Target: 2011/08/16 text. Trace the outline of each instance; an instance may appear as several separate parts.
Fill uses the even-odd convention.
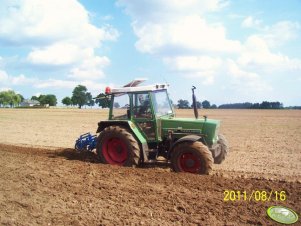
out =
[[[235,201],[254,201],[258,202],[275,201],[285,201],[287,197],[286,196],[286,192],[284,191],[274,191],[256,190],[252,190],[252,192],[243,191],[235,190],[225,190],[224,192],[224,196],[223,200],[226,202],[230,201],[234,202]]]

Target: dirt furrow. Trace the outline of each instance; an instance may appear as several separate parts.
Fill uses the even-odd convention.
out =
[[[120,223],[129,224],[162,225],[187,225],[191,224],[210,225],[276,225],[266,216],[266,209],[272,205],[283,205],[291,208],[300,214],[301,210],[301,183],[266,179],[225,177],[217,175],[205,176],[171,172],[166,168],[157,165],[144,168],[137,168],[115,167],[98,163],[92,154],[78,154],[72,149],[60,149],[54,150],[4,145],[0,145],[0,153],[2,157],[0,161],[0,225],[103,225]],[[285,191],[285,201],[276,201],[275,195],[268,201],[248,199],[252,191]],[[249,195],[246,201],[241,195],[239,201],[237,196],[235,201],[224,201],[226,190],[245,191]]]

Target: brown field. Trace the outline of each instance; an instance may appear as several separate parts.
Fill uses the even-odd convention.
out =
[[[213,175],[203,176],[171,172],[166,165],[148,165],[144,168],[135,168],[114,167],[98,163],[93,154],[78,154],[73,149],[75,139],[82,133],[96,131],[97,122],[106,118],[107,110],[75,109],[0,109],[0,152],[2,156],[0,160],[0,225],[93,225],[126,224],[165,225],[186,225],[190,224],[209,225],[276,225],[266,215],[266,209],[273,205],[283,205],[293,209],[301,216],[301,110],[202,110],[201,114],[222,121],[221,131],[227,138],[230,144],[230,152],[225,162],[220,165],[215,165]],[[246,200],[223,202],[224,193],[226,189],[231,190],[247,191],[250,195],[255,190],[274,191],[286,191],[286,201],[275,201],[275,195],[268,201]],[[177,117],[193,117],[192,110],[177,110]]]

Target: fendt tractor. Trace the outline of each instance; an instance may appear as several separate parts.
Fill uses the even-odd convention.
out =
[[[174,111],[167,91],[168,85],[164,84],[160,84],[145,86],[137,86],[145,80],[136,80],[120,88],[111,88],[107,87],[104,94],[99,95],[100,101],[107,101],[110,110],[108,120],[103,120],[98,123],[97,133],[99,133],[98,137],[87,134],[82,135],[76,142],[75,148],[78,150],[92,150],[96,147],[96,152],[99,159],[102,163],[124,166],[132,166],[143,165],[143,163],[157,161],[158,157],[162,155],[166,161],[170,163],[173,170],[177,172],[186,172],[200,174],[208,174],[212,171],[213,163],[220,164],[225,158],[228,151],[228,146],[225,137],[219,133],[220,122],[217,120],[209,119],[205,116],[199,120],[194,91],[195,87],[192,88],[192,96],[195,118],[177,118]]]

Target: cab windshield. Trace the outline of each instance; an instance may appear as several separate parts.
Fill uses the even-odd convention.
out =
[[[156,91],[152,92],[152,97],[154,109],[156,116],[161,116],[171,114],[173,114],[172,108],[166,90],[159,90],[161,91]]]

